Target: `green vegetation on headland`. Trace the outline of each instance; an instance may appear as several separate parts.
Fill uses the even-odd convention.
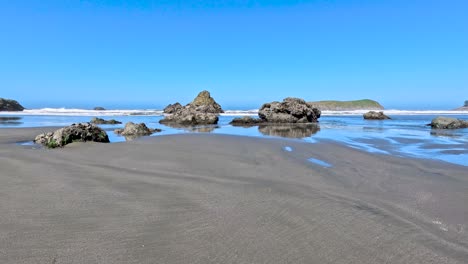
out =
[[[382,110],[385,108],[381,104],[376,101],[368,99],[361,99],[363,100],[345,101],[337,101],[329,100],[325,101],[307,102],[320,110],[330,110],[334,111],[351,110]]]

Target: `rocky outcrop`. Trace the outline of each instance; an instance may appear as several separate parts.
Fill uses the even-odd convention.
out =
[[[453,110],[460,111],[468,111],[468,100],[465,101],[463,106],[455,109]]]
[[[105,108],[101,107],[94,107],[93,111],[94,110],[98,111],[102,111],[107,110]]]
[[[170,104],[166,107],[164,108],[163,113],[168,114],[172,114],[182,109],[184,107],[178,102],[177,102],[173,104]]]
[[[468,121],[454,118],[446,117],[438,117],[433,119],[431,123],[429,125],[434,129],[451,129],[468,128]]]
[[[231,125],[236,126],[254,126],[263,123],[263,121],[262,120],[258,118],[254,118],[250,116],[243,116],[245,117],[235,118],[230,122]]]
[[[132,122],[128,122],[123,129],[117,129],[113,131],[117,134],[119,134],[125,136],[145,136],[150,135],[156,132],[161,132],[161,129],[152,129],[147,127],[146,124],[142,123],[136,124]]]
[[[34,141],[35,143],[43,145],[50,148],[62,147],[70,143],[75,142],[85,142],[90,141],[94,142],[109,143],[109,139],[107,133],[96,125],[89,123],[80,123],[76,124],[73,124],[70,126],[59,129],[54,132],[45,133],[37,136]]]
[[[0,98],[0,111],[23,111],[25,108],[16,101],[15,100]]]
[[[181,125],[189,126],[194,125],[200,125],[217,124],[218,120],[218,114],[224,112],[219,104],[213,99],[208,91],[201,91],[198,95],[192,102],[183,107],[177,103],[167,106],[164,111],[171,114],[165,116],[165,118],[159,121],[162,124],[168,124],[173,123]]]
[[[260,109],[258,114],[260,118],[263,122],[270,123],[306,123],[317,122],[321,114],[320,110],[307,103],[303,99],[287,97],[281,102],[273,102],[264,104]]]
[[[374,111],[369,111],[363,115],[363,118],[367,120],[379,120],[392,119],[386,115],[381,111],[378,112]]]
[[[219,104],[213,99],[208,91],[204,90],[205,91],[200,92],[194,100],[185,107],[193,108],[193,109],[198,112],[209,113],[219,114],[220,113],[224,113],[224,112]]]
[[[105,120],[100,118],[94,117],[90,122],[90,123],[95,124],[122,124],[122,122],[112,119],[110,120]]]
[[[173,114],[167,116],[163,119],[158,122],[162,124],[175,123],[181,125],[202,125],[217,124],[219,118],[217,114],[201,112],[196,110],[196,109],[184,107],[184,108],[178,111]]]

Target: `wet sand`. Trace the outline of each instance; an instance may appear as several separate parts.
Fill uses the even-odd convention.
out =
[[[302,141],[219,135],[196,134],[160,136],[129,142],[109,144],[89,143],[73,144],[62,149],[33,149],[29,146],[18,146],[13,142],[30,140],[45,129],[0,129],[0,263],[468,263],[468,168],[441,162],[367,153],[330,142],[310,144]],[[331,164],[329,168],[307,161],[310,157]]]

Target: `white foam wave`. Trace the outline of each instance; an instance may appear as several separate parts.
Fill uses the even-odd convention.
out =
[[[9,115],[38,115],[61,116],[121,116],[138,115],[159,116],[164,113],[160,110],[147,109],[141,110],[93,110],[81,109],[59,108],[43,108],[39,109],[26,109],[21,112],[2,112],[2,114]]]

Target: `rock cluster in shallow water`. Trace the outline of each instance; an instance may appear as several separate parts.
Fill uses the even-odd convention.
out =
[[[183,106],[178,103],[173,104],[168,106],[164,109],[164,113],[169,114],[164,119],[160,120],[160,124],[168,124],[173,123],[181,125],[200,125],[217,124],[219,119],[218,114],[224,112],[219,104],[213,99],[208,91],[201,91],[198,95],[193,101],[185,106]]]
[[[122,124],[122,122],[112,119],[110,120],[105,120],[100,118],[94,117],[90,122],[90,123],[95,124]]]

